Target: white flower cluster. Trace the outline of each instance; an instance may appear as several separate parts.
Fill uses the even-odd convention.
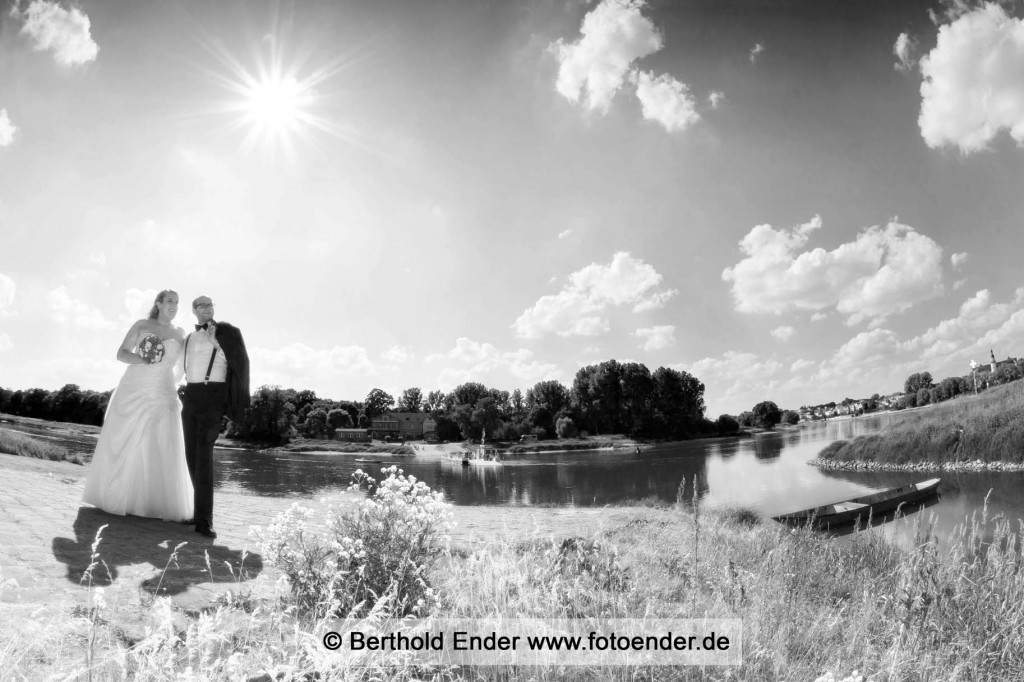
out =
[[[366,611],[387,600],[391,609],[403,613],[425,614],[437,600],[437,594],[426,582],[426,570],[449,543],[452,512],[442,493],[434,491],[413,476],[405,476],[396,466],[381,470],[384,477],[379,483],[361,470],[355,473],[349,492],[370,493],[349,511],[328,506],[324,525],[313,528],[314,511],[297,503],[277,517],[265,530],[255,526],[252,530],[267,561],[281,571],[300,607],[318,614],[352,614]],[[318,533],[317,529],[326,529],[325,538]]]

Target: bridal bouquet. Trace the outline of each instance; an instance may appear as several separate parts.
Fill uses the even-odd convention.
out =
[[[154,334],[147,334],[141,338],[138,345],[139,351],[139,355],[149,364],[159,363],[162,359],[164,354],[164,347],[160,338]]]

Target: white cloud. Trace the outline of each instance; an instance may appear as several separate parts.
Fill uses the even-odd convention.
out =
[[[784,368],[780,362],[771,358],[764,358],[752,353],[727,351],[719,358],[705,358],[689,366],[679,365],[672,368],[688,372],[704,383],[707,388],[705,395],[717,405],[723,405],[735,411],[747,409],[764,400],[773,400],[773,395],[781,386],[780,374]]]
[[[822,364],[811,382],[833,382],[839,392],[845,390],[843,386],[865,381],[872,376],[888,381],[893,370],[895,362],[903,348],[895,333],[886,329],[873,329],[856,335],[837,350],[832,359]]]
[[[764,45],[761,43],[756,43],[753,48],[751,48],[749,55],[749,59],[752,64],[755,63],[760,54],[764,52]]]
[[[710,104],[713,109],[717,109],[720,104],[725,100],[725,96],[723,92],[719,91],[712,91],[708,96],[708,100]]]
[[[964,278],[954,282],[952,288],[954,291],[958,291],[966,285],[968,278]]]
[[[897,61],[894,65],[895,70],[906,73],[911,71],[917,63],[916,53],[917,41],[906,33],[900,33],[893,47],[893,52],[897,59]]]
[[[922,136],[929,147],[937,148],[947,144],[956,145],[965,153],[983,150],[1001,130],[1006,130],[1018,144],[1024,144],[1024,20],[1011,17],[997,4],[990,3],[964,14],[939,29],[936,47],[921,60],[921,109],[918,121]]]
[[[813,314],[810,318],[812,322],[817,322],[822,321],[828,318],[828,315],[823,313],[818,312]]]
[[[124,304],[124,308],[128,316],[132,319],[139,319],[147,316],[153,305],[158,291],[154,289],[144,289],[130,288],[125,293]],[[179,326],[181,325],[181,313],[190,311],[190,302],[186,302],[179,300],[179,314],[176,321]]]
[[[1019,345],[1019,338],[1013,338],[1012,331],[1019,326],[1019,321],[1024,321],[1024,288],[1018,288],[1010,302],[996,303],[988,289],[981,290],[962,304],[956,317],[947,319],[907,342],[906,347],[925,360],[943,360],[956,356],[964,357],[971,349],[976,353],[988,344],[1001,345],[1008,350]],[[1022,319],[1015,322],[1015,317]]]
[[[814,366],[816,363],[812,361],[803,359],[798,359],[792,363],[789,372],[795,374]]]
[[[556,365],[535,360],[533,352],[527,349],[503,352],[490,343],[474,341],[465,337],[461,337],[456,340],[455,347],[448,352],[429,355],[425,360],[429,363],[446,363],[450,365],[442,369],[437,379],[437,384],[441,390],[449,390],[459,384],[469,381],[480,381],[487,375],[499,370],[504,370],[520,380],[523,386],[530,386],[544,380],[561,380],[562,372]],[[461,365],[456,367],[450,363]]]
[[[795,333],[795,329],[791,326],[781,326],[771,330],[770,334],[777,339],[784,342],[788,341]]]
[[[564,230],[558,234],[558,240],[562,240],[568,237],[572,234],[573,230],[571,228],[569,229]]]
[[[80,300],[71,297],[66,287],[62,285],[51,291],[46,296],[46,302],[52,319],[60,324],[71,327],[92,330],[108,329],[112,327],[113,323],[105,319],[101,311]]]
[[[10,119],[6,108],[0,110],[0,147],[6,147],[13,143],[17,128]]]
[[[953,253],[950,258],[951,264],[954,270],[959,270],[969,257],[969,254],[965,253]]]
[[[35,50],[50,50],[59,64],[67,66],[81,65],[96,59],[99,48],[90,35],[90,18],[76,6],[65,10],[59,3],[46,0],[34,0],[25,10],[19,13],[16,8],[12,13],[18,14],[24,23],[21,32],[33,38]]]
[[[722,278],[731,283],[736,309],[741,312],[778,314],[793,310],[821,311],[832,307],[847,316],[847,324],[855,324],[868,319],[875,326],[888,316],[906,310],[918,302],[942,294],[942,250],[934,241],[906,226],[892,221],[885,228],[876,226],[864,229],[853,242],[842,244],[831,251],[819,248],[801,252],[813,232],[821,228],[821,219],[816,215],[810,222],[787,230],[778,230],[767,224],[755,226],[739,243],[746,257],[734,266],[724,269]]]
[[[557,294],[543,296],[517,319],[513,326],[521,338],[540,338],[552,332],[561,336],[591,336],[609,331],[610,324],[603,314],[611,307],[630,305],[635,313],[663,306],[667,300],[676,294],[677,290],[658,290],[662,277],[652,266],[626,252],[617,252],[608,265],[594,263],[570,275],[568,284]]]
[[[393,365],[399,365],[408,362],[413,357],[408,350],[404,346],[393,345],[383,352],[381,355],[382,360]]]
[[[643,119],[658,122],[669,132],[682,131],[699,121],[700,117],[696,112],[694,99],[690,96],[688,86],[667,74],[656,77],[652,73],[640,72],[637,75],[637,87],[636,94],[641,103]]]
[[[576,42],[568,43],[560,39],[551,46],[559,61],[559,69],[556,85],[556,90],[571,102],[578,102],[583,91],[585,95],[587,109],[606,112],[613,98],[625,82],[633,61],[659,51],[663,45],[662,37],[651,21],[642,15],[641,11],[646,4],[641,0],[603,0],[594,9],[586,14],[581,25],[581,37]]]
[[[5,332],[0,332],[0,352],[9,350],[13,347],[13,343],[9,335]]]
[[[16,286],[14,280],[0,272],[0,315],[6,315],[13,314],[13,308],[16,291]]]
[[[647,351],[656,350],[674,346],[676,341],[675,336],[676,327],[673,325],[661,325],[652,327],[637,329],[634,335],[644,340],[642,348]]]
[[[358,346],[335,346],[325,349],[317,349],[298,342],[276,349],[251,347],[249,351],[252,367],[252,386],[277,385],[294,388],[334,385],[339,378],[347,379],[353,376],[367,376],[375,373],[379,370],[370,359],[365,348]]]

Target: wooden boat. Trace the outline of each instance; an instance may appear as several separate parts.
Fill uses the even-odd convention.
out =
[[[833,504],[821,506],[773,517],[776,521],[793,524],[801,524],[812,522],[816,528],[832,528],[857,523],[866,524],[869,518],[881,518],[887,513],[895,510],[902,505],[901,511],[910,511],[909,507],[915,507],[937,495],[940,479],[934,478],[854,498]]]

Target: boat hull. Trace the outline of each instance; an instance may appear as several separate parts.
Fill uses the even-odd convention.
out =
[[[902,511],[910,511],[909,507],[915,507],[933,500],[937,496],[940,479],[935,478],[882,491],[840,502],[773,517],[777,521],[789,524],[802,524],[811,523],[818,528],[829,528],[866,522],[870,519],[880,518],[898,509]]]

